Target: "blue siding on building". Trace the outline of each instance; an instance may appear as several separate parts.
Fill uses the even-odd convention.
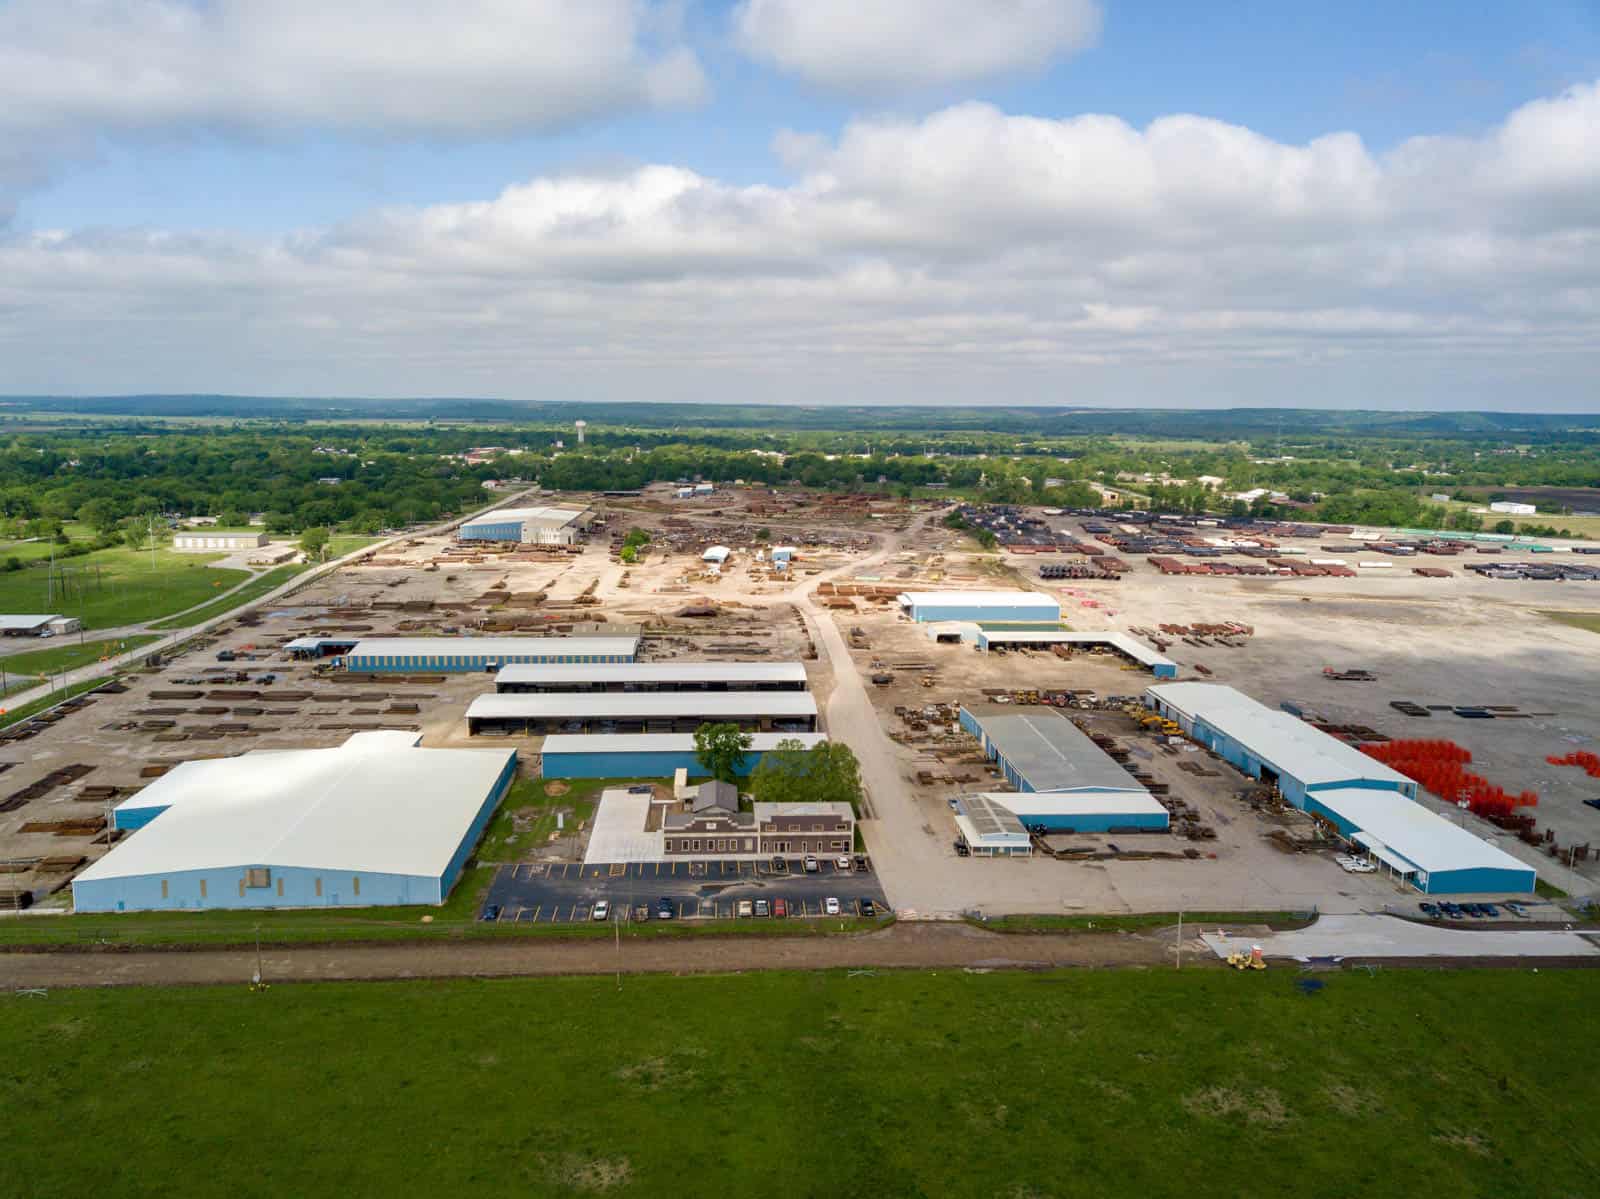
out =
[[[112,815],[113,828],[124,830],[131,830],[143,827],[161,813],[167,811],[167,806],[152,806],[126,810],[114,809]]]
[[[1506,869],[1482,868],[1435,872],[1427,877],[1425,884],[1419,884],[1419,888],[1429,894],[1478,894],[1494,892],[1528,893],[1534,891],[1536,884],[1536,871],[1531,866],[1524,871]]]
[[[439,881],[438,902],[442,902],[452,889],[466,862],[471,856],[513,779],[517,768],[517,755],[511,755],[452,857]]]
[[[1003,605],[946,604],[942,605],[912,604],[910,611],[911,620],[918,622],[966,621],[996,621],[1007,622],[1056,621],[1060,619],[1060,607],[1053,601],[1042,600],[1038,603],[1022,603]]]
[[[465,540],[521,542],[523,535],[524,527],[521,521],[474,523],[463,525],[458,532],[459,539]]]
[[[1169,827],[1169,816],[1164,813],[1158,813],[1054,815],[1030,814],[1022,819],[1027,826],[1052,832],[1079,832],[1088,833],[1107,832],[1112,829],[1134,828],[1164,830]]]
[[[591,655],[560,654],[548,651],[505,654],[462,653],[458,651],[449,653],[392,655],[346,655],[341,661],[342,667],[353,673],[401,673],[418,672],[445,673],[483,672],[492,665],[496,667],[512,664],[539,663],[567,664],[626,663],[634,661],[634,656],[623,654]]]
[[[618,752],[562,753],[544,755],[542,773],[545,778],[671,778],[679,768],[686,769],[692,777],[708,774],[692,750],[684,751],[623,753]],[[747,776],[763,756],[762,751],[751,750],[746,753],[736,773]]]
[[[1152,669],[1154,676],[1158,678],[1176,678],[1178,672],[1176,663],[1157,663]]]
[[[246,876],[246,868],[227,867],[74,883],[75,909],[80,912],[111,912],[127,910],[185,910],[339,906],[378,906],[439,903],[439,880],[432,877],[281,867],[258,863],[272,871],[272,884],[266,888],[246,888],[241,896],[238,885]],[[315,893],[318,879],[322,884],[322,895]],[[360,894],[355,893],[355,879],[359,878]],[[167,883],[167,896],[162,895],[162,881]],[[284,887],[281,897],[277,891],[280,879]],[[204,897],[201,893],[201,880],[207,884]]]

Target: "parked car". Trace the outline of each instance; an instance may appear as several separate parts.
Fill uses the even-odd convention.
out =
[[[608,919],[610,914],[610,908],[608,900],[600,900],[594,905],[591,915],[591,919],[595,921],[604,921]]]
[[[634,906],[632,913],[632,919],[636,922],[647,922],[650,917],[650,909],[648,904],[639,904]]]
[[[1465,914],[1462,908],[1452,901],[1441,901],[1440,906],[1445,916],[1451,919],[1461,919]]]
[[[1419,905],[1421,911],[1432,919],[1437,919],[1441,918],[1441,909],[1436,905],[1429,902],[1422,902]]]
[[[1505,901],[1502,906],[1515,917],[1522,918],[1527,917],[1527,910],[1522,904],[1511,901]]]
[[[819,867],[818,860],[813,856],[807,855],[804,860],[804,870],[808,873],[815,873],[819,871]]]
[[[773,916],[776,918],[787,918],[787,909],[786,900],[782,898],[778,898],[773,901]]]
[[[501,913],[501,905],[495,904],[490,904],[482,912],[480,919],[485,922],[493,922],[498,920]]]
[[[771,868],[774,873],[785,874],[788,872],[787,863],[783,857],[779,856],[774,856],[771,860]]]
[[[959,804],[957,798],[951,796],[947,801],[952,811],[959,811]]]
[[[737,916],[740,918],[747,918],[752,916],[753,912],[753,908],[752,901],[746,899],[738,901],[737,908]]]
[[[229,662],[237,660],[236,652],[229,650],[223,650],[216,653],[216,660],[220,662]]]
[[[1587,806],[1600,810],[1600,798],[1592,798],[1581,801]]]
[[[954,849],[958,857],[965,858],[969,856],[970,851],[968,846],[963,840],[957,839],[954,843]]]
[[[827,916],[835,916],[840,915],[841,911],[840,901],[834,897],[829,897],[824,900],[824,911]]]
[[[865,854],[855,854],[854,859],[855,869],[859,872],[865,873],[868,868],[868,862]]]
[[[1491,903],[1482,903],[1478,905],[1482,911],[1483,915],[1490,918],[1498,918],[1500,914],[1496,906]]]
[[[871,898],[862,898],[860,901],[860,907],[861,915],[868,918],[874,918],[876,914],[875,904]]]
[[[257,681],[260,685],[273,685],[277,680],[278,676],[274,673],[267,673],[260,676]]]
[[[662,920],[670,920],[674,918],[675,914],[674,906],[672,900],[667,897],[662,897],[658,902],[656,913],[657,919]]]
[[[770,916],[770,905],[768,900],[764,899],[758,899],[754,901],[754,916],[757,918],[765,918]]]
[[[851,861],[848,855],[840,855],[835,862],[836,869],[840,872],[848,873],[851,869]]]
[[[1483,918],[1486,914],[1481,905],[1474,902],[1468,902],[1459,906],[1472,918]]]

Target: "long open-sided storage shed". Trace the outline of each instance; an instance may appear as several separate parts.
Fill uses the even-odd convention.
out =
[[[501,509],[470,520],[461,525],[457,534],[459,540],[545,544],[573,544],[581,531],[588,511],[584,509],[553,506]]]
[[[334,748],[252,752],[236,757],[183,763],[114,810],[115,827],[135,830],[72,882],[77,911],[439,904],[445,899],[515,774],[517,755],[512,749],[422,749],[414,732],[361,732]]]
[[[1087,649],[1105,648],[1149,670],[1156,678],[1175,678],[1178,672],[1178,664],[1129,635],[1118,632],[1097,632],[983,629],[976,629],[976,645],[984,650],[1026,648],[1044,648],[1058,644]]]
[[[491,694],[478,696],[469,706],[466,715],[471,735],[519,735],[562,733],[691,733],[703,723],[731,723],[754,732],[815,732],[819,713],[811,693],[782,692],[672,693],[648,694],[607,692],[556,694]]]
[[[1017,622],[1056,621],[1060,620],[1060,604],[1052,598],[1037,592],[1015,590],[1011,591],[955,591],[903,593],[896,598],[903,612],[916,622],[946,621],[1013,621]]]
[[[595,692],[680,692],[807,691],[807,677],[803,662],[673,662],[581,665],[520,664],[503,667],[495,677],[496,691],[505,694]]]
[[[681,768],[692,777],[707,773],[696,756],[693,733],[647,734],[559,734],[547,736],[541,746],[543,778],[670,778]],[[807,749],[828,739],[823,733],[752,733],[752,743],[735,772],[745,776],[758,764],[764,754],[786,741],[795,741]]]
[[[624,663],[633,661],[637,654],[638,636],[606,636],[556,637],[440,637],[363,639],[339,660],[344,668],[354,673],[499,671],[504,666],[519,663]]]

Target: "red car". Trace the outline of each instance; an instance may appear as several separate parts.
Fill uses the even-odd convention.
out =
[[[785,918],[787,914],[786,900],[779,898],[773,901],[773,916],[776,918]]]

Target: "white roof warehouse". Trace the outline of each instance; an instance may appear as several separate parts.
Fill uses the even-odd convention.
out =
[[[115,809],[114,824],[134,831],[72,882],[78,911],[412,904],[443,902],[516,771],[516,753],[509,749],[436,749],[419,747],[417,733],[363,731],[336,748],[252,752],[236,757],[183,763]]]

